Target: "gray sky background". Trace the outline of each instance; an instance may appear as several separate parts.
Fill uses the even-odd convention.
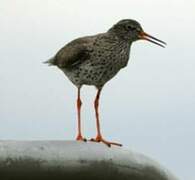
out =
[[[48,67],[41,63],[54,55],[63,45],[69,41],[80,36],[90,35],[105,31],[120,19],[131,18],[138,20],[142,25],[145,31],[167,42],[168,46],[164,49],[147,42],[141,41],[133,43],[129,65],[107,84],[102,92],[101,105],[101,122],[103,134],[107,139],[121,142],[130,149],[142,152],[155,159],[168,168],[182,180],[194,180],[195,144],[195,68],[195,10],[195,1],[189,0],[149,0],[145,1],[139,0],[80,0],[19,0],[15,1],[9,0],[0,0],[0,7],[0,53],[1,57],[0,62],[0,139],[73,139],[76,134],[76,111],[75,107],[76,89],[65,77],[61,71],[54,67]],[[84,87],[82,91],[83,103],[83,127],[85,136],[89,138],[95,136],[95,120],[93,108],[93,100],[96,92],[94,87]]]

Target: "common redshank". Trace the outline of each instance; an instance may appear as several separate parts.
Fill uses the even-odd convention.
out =
[[[90,140],[96,142],[102,142],[109,146],[113,145],[122,146],[120,143],[111,142],[104,139],[101,133],[98,106],[99,108],[99,100],[101,91],[105,84],[117,74],[122,68],[126,67],[129,59],[130,49],[132,43],[138,40],[146,40],[151,42],[162,47],[165,47],[166,43],[144,32],[141,26],[137,21],[129,19],[125,19],[120,21],[114,25],[106,32],[91,36],[82,37],[74,40],[70,42],[57,52],[57,54],[46,62],[50,65],[54,65],[61,69],[64,73],[69,79],[78,89],[77,96],[77,105],[78,127],[78,133],[76,139],[77,140],[87,141],[82,135],[81,128],[81,108],[82,102],[80,96],[80,90],[83,85],[94,85],[97,89],[97,94],[94,103],[96,121],[97,133],[96,138]]]

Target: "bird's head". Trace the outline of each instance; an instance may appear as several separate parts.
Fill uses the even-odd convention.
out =
[[[146,40],[151,42],[162,47],[165,47],[166,43],[144,32],[141,26],[137,21],[129,19],[124,19],[115,24],[109,31],[114,33],[119,37],[131,43],[131,42],[139,40]]]

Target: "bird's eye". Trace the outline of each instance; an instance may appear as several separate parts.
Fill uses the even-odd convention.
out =
[[[128,25],[127,28],[127,29],[132,31],[136,30],[136,27]]]

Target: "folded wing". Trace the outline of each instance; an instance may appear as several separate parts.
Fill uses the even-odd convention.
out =
[[[59,51],[54,58],[53,63],[53,65],[57,65],[60,68],[70,68],[74,67],[83,62],[89,58],[90,58],[90,53],[93,49],[94,38],[92,37],[84,37],[72,41],[66,45],[60,50]]]

